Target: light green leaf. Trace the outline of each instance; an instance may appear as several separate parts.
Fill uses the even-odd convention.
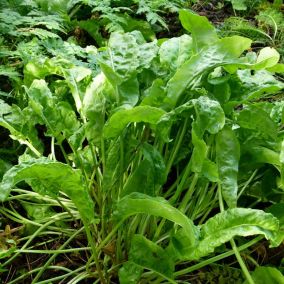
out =
[[[192,221],[188,218],[180,211],[172,206],[164,199],[160,197],[151,197],[144,194],[138,193],[131,193],[131,194],[123,198],[118,202],[116,211],[114,213],[114,217],[119,220],[124,219],[136,214],[142,213],[161,217],[171,221],[180,226],[183,227],[187,234],[191,245],[194,245],[196,238],[196,229]]]
[[[227,204],[231,208],[236,207],[237,203],[237,198],[238,184],[237,180],[238,174],[238,167],[240,155],[240,148],[238,140],[234,132],[231,128],[227,126],[221,131],[217,134],[216,143],[216,157],[219,175],[222,191],[222,195]]]
[[[124,109],[120,110],[113,114],[107,122],[104,127],[103,133],[105,138],[112,138],[120,135],[120,134],[127,125],[132,122],[141,122],[153,124],[156,124],[160,118],[166,112],[161,109],[153,107],[147,106],[138,106],[131,109]]]
[[[115,91],[113,87],[102,72],[95,77],[91,83],[87,88],[84,96],[82,109],[84,114],[88,121],[86,125],[86,133],[88,140],[93,142],[98,145],[101,143],[101,139],[103,131],[103,127],[105,122],[105,115],[107,107],[107,103],[109,102],[113,104],[115,96]]]
[[[179,14],[179,18],[183,27],[188,31],[191,32],[192,37],[193,41],[193,47],[195,51],[195,53],[199,52],[203,47],[214,44],[218,39],[218,37],[214,27],[205,16],[200,16],[188,10],[180,10]]]
[[[80,171],[72,169],[70,166],[59,162],[55,162],[45,158],[41,158],[39,159],[33,159],[15,166],[6,172],[0,185],[0,201],[6,201],[12,187],[22,181],[26,181],[33,189],[41,194],[45,194],[52,197],[57,195],[61,191],[68,195],[78,209],[83,220],[87,222],[92,222],[94,219],[94,203],[89,195],[88,190],[84,185],[83,177]]]
[[[268,71],[278,73],[284,73],[284,64],[279,63],[273,66],[274,67],[267,68]]]
[[[220,40],[216,43],[208,47],[203,49],[197,54],[193,56],[180,67],[174,75],[169,81],[167,85],[167,96],[165,100],[165,105],[170,109],[174,107],[178,101],[182,93],[188,88],[192,87],[192,85],[202,74],[211,70],[215,68],[215,67],[232,64],[243,64],[242,60],[237,58],[243,53],[243,51],[249,48],[251,43],[249,39],[237,36],[232,37],[224,38]]]

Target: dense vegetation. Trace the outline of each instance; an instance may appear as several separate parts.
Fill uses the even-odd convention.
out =
[[[85,0],[6,0],[0,0],[0,173],[1,177],[0,190],[0,259],[1,283],[66,283],[70,284],[81,283],[284,283],[284,196],[284,153],[283,46],[284,26],[282,1],[211,1]],[[210,9],[216,12],[213,18]]]

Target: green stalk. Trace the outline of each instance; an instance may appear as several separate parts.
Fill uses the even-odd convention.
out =
[[[249,284],[255,284],[255,283],[250,274],[239,252],[238,248],[235,243],[233,239],[233,237],[230,241],[232,247],[235,255],[241,268],[244,275]],[[224,211],[224,207],[220,182],[218,185],[219,201],[220,211],[222,212]]]
[[[172,204],[176,204],[175,203],[179,197],[181,193],[184,188],[186,182],[190,173],[191,173],[191,160],[190,160],[187,165],[185,171],[183,175],[180,183],[178,184],[177,189],[174,195],[170,198],[169,202]]]
[[[59,252],[55,252],[41,268],[33,280],[31,284],[37,284],[40,282],[38,281],[41,276],[53,260],[57,257],[58,253]],[[70,237],[69,237],[67,241],[60,246],[59,251],[64,249],[74,238],[84,230],[84,226],[77,231]]]
[[[174,148],[171,152],[171,154],[168,162],[166,166],[166,175],[168,175],[170,171],[174,161],[182,143],[184,136],[185,135],[188,123],[189,118],[186,118],[184,122],[183,127],[179,130],[180,134],[179,132],[177,136],[178,138],[177,142],[174,147]]]
[[[195,173],[193,177],[193,179],[188,190],[185,195],[180,206],[179,207],[180,211],[184,213],[186,209],[186,207],[189,201],[192,196],[193,193],[199,177],[198,173]]]

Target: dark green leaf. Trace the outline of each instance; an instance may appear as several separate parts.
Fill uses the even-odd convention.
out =
[[[217,134],[216,143],[216,157],[219,175],[222,191],[222,195],[224,199],[229,207],[236,207],[237,203],[237,197],[238,185],[237,181],[238,173],[238,167],[240,155],[240,149],[239,142],[234,132],[230,127],[227,126]]]
[[[159,246],[153,242],[147,239],[141,235],[135,235],[132,240],[131,245],[129,256],[129,260],[142,267],[156,272],[168,278],[173,278],[174,264],[171,258],[164,249]]]
[[[89,194],[87,189],[84,185],[82,174],[79,170],[73,170],[70,166],[44,158],[33,159],[28,162],[25,162],[15,166],[5,173],[0,188],[0,201],[6,201],[12,187],[21,181],[25,181],[32,186],[33,189],[41,194],[45,194],[54,197],[61,191],[68,195],[78,209],[83,220],[91,223],[94,219],[94,205]]]

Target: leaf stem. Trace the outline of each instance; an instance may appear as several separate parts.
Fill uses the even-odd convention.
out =
[[[255,283],[250,274],[239,252],[238,248],[235,243],[233,237],[230,241],[232,248],[240,266],[245,277],[249,284],[255,284]],[[218,187],[219,201],[220,211],[223,212],[224,210],[224,206],[221,189],[221,185],[219,182]]]

